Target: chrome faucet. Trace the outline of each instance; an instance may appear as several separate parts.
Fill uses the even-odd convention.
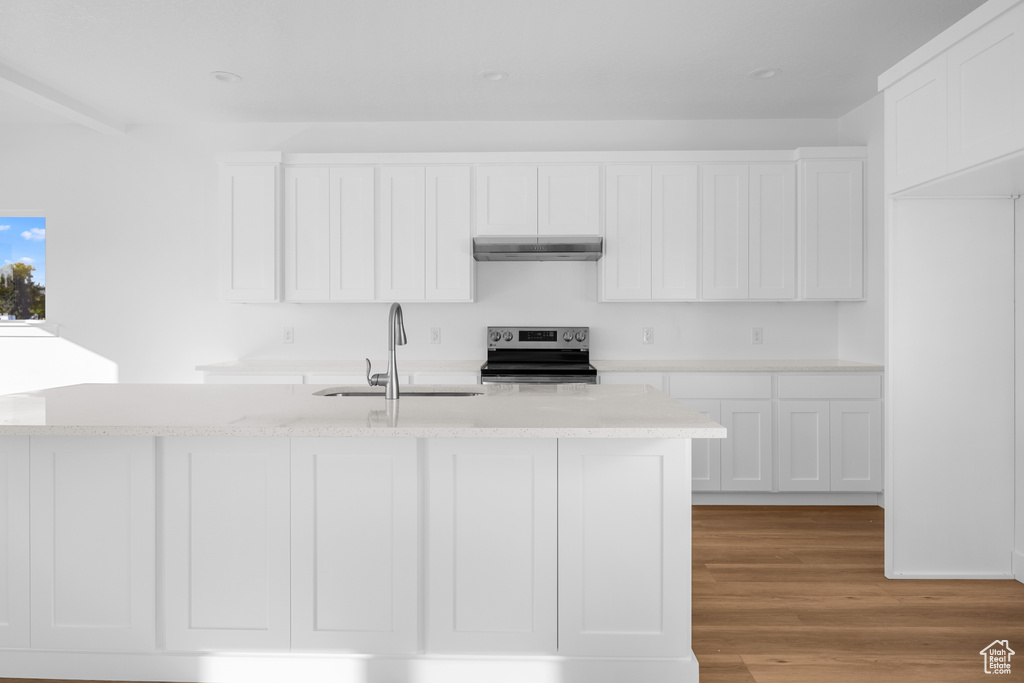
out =
[[[407,341],[404,325],[401,305],[395,301],[390,308],[388,322],[388,349],[389,353],[388,362],[388,369],[386,374],[376,373],[371,375],[371,361],[366,359],[366,370],[368,385],[373,386],[386,386],[385,398],[389,400],[399,399],[399,386],[396,361],[396,345],[405,345]]]

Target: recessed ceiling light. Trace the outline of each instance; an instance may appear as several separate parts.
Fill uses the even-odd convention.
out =
[[[213,71],[209,73],[212,78],[220,82],[227,83],[238,83],[242,81],[242,77],[234,73],[223,71]]]
[[[494,82],[508,79],[509,76],[507,72],[495,70],[486,70],[478,73],[479,77],[485,80]]]
[[[780,74],[783,71],[779,68],[769,67],[771,68],[762,68],[752,71],[747,75],[752,79],[759,80],[770,79]]]

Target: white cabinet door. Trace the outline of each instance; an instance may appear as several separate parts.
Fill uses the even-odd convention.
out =
[[[224,301],[241,302],[273,302],[278,300],[278,251],[279,229],[278,207],[279,163],[253,165],[221,165],[220,179],[221,279],[221,293]]]
[[[466,166],[430,167],[425,170],[426,185],[425,210],[425,299],[429,301],[472,301],[473,268],[470,196],[470,168]]]
[[[477,166],[476,171],[476,235],[536,235],[538,226],[537,219],[538,198],[537,193],[537,166]]]
[[[410,301],[423,300],[425,295],[425,172],[423,167],[384,167],[380,171],[379,249],[378,254],[379,298],[386,301]]]
[[[558,441],[551,439],[433,439],[426,442],[428,467],[427,558],[427,651],[453,653],[505,652],[555,654],[557,646],[557,549],[558,545],[557,474]]]
[[[702,298],[706,300],[748,299],[749,179],[748,165],[727,164],[722,165],[711,164],[702,166]]]
[[[0,648],[23,649],[30,646],[30,521],[29,498],[30,476],[30,446],[29,437],[0,436]]]
[[[1024,7],[1017,7],[950,48],[946,56],[948,80],[947,86],[948,106],[948,171],[953,172],[1024,148]]]
[[[165,640],[167,649],[185,651],[224,650],[287,650],[290,646],[289,515],[289,443],[287,438],[207,437],[164,439],[163,459]]]
[[[771,400],[723,400],[721,404],[720,423],[726,427],[728,436],[721,444],[721,478],[723,491],[772,491],[773,436]]]
[[[419,487],[416,439],[292,438],[292,506],[291,649],[387,654],[414,653],[418,649]]]
[[[375,256],[374,169],[370,167],[336,167],[329,170],[330,234],[330,299],[336,301],[373,301],[375,292]]]
[[[783,300],[796,298],[796,170],[794,164],[756,164],[749,167],[749,299]]]
[[[698,295],[698,236],[700,225],[699,169],[696,164],[684,165],[664,165],[652,167],[651,264],[651,299],[656,300],[695,300]]]
[[[610,301],[649,300],[651,296],[651,223],[652,174],[650,166],[608,165],[606,169],[606,218],[605,256],[601,260],[603,300]]]
[[[595,165],[579,165],[575,166],[539,166],[538,171],[538,207],[537,232],[541,235],[600,235],[599,207],[600,203],[599,180],[599,167]]]
[[[692,477],[692,491],[721,491],[721,445],[722,439],[692,439],[691,443]],[[691,400],[680,401],[697,412],[720,424],[720,402],[712,400]]]
[[[947,169],[947,80],[946,55],[942,54],[885,90],[886,186],[889,194],[943,175]]]
[[[828,491],[831,487],[830,464],[830,414],[828,401],[779,401],[779,491]]]
[[[687,484],[689,439],[571,439],[559,441],[558,467],[559,621],[558,652],[563,656],[624,657],[684,657],[690,654],[690,492]]]
[[[330,269],[331,264],[330,231],[329,168],[286,167],[284,173],[284,255],[285,300],[290,301],[324,301],[329,299]]]
[[[155,451],[153,438],[145,437],[31,437],[31,478],[32,648],[62,650],[148,651],[156,648]]]
[[[863,163],[858,160],[814,161],[802,162],[803,189],[802,194],[802,268],[805,300],[838,300],[863,298],[864,243],[863,194]]]
[[[882,444],[881,401],[832,401],[831,407],[831,491],[859,491],[880,492],[882,488]]]

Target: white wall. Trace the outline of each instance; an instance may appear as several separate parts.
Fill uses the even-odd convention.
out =
[[[889,325],[886,403],[886,575],[893,578],[1007,578],[1011,573],[1011,556],[1014,540],[1014,206],[1010,199],[939,199],[894,199],[889,240]]]
[[[47,216],[48,319],[61,324],[62,337],[116,363],[124,382],[199,382],[195,365],[248,357],[351,358],[384,356],[387,304],[238,305],[218,301],[216,219],[217,153],[229,151],[280,150],[288,152],[735,149],[787,149],[838,144],[836,120],[762,121],[480,122],[325,124],[156,125],[136,127],[124,136],[104,136],[77,126],[0,126],[0,208],[41,207]],[[490,324],[578,324],[592,327],[594,358],[833,358],[838,352],[836,303],[760,304],[596,304],[596,264],[478,264],[478,302],[473,304],[404,304],[410,344],[402,349],[404,358],[483,359],[483,328]],[[655,327],[655,345],[640,345],[641,327]],[[750,345],[750,326],[764,327],[764,345]],[[429,326],[441,326],[441,345],[427,344]],[[282,344],[283,327],[295,327],[295,344]]]
[[[1018,581],[1024,582],[1024,199],[1019,198],[1014,202],[1016,263],[1015,336],[1016,414],[1016,434],[1020,435],[1015,444],[1015,529],[1014,552],[1012,564],[1014,574]]]
[[[881,93],[838,120],[839,145],[868,146],[868,156],[865,166],[865,193],[866,197],[865,220],[865,301],[838,303],[838,358],[884,364],[885,321],[884,238],[885,213],[884,174],[884,97]]]

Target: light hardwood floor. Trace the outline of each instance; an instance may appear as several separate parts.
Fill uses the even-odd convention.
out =
[[[1024,584],[1014,581],[941,581],[887,580],[883,573],[883,510],[876,507],[697,506],[693,508],[693,648],[701,665],[700,683],[960,683],[974,681],[1024,681]],[[984,675],[980,650],[996,639],[1007,640],[1018,653],[1011,676]],[[18,679],[0,679],[1,683],[37,683]]]
[[[693,649],[701,665],[700,683],[956,683],[987,680],[1024,681],[1024,585],[1016,581],[890,580],[883,576],[883,509],[876,507],[813,507],[699,506],[693,508]],[[1005,640],[1020,654],[1011,661],[1013,672],[1010,676],[986,676],[979,651],[996,639]]]

